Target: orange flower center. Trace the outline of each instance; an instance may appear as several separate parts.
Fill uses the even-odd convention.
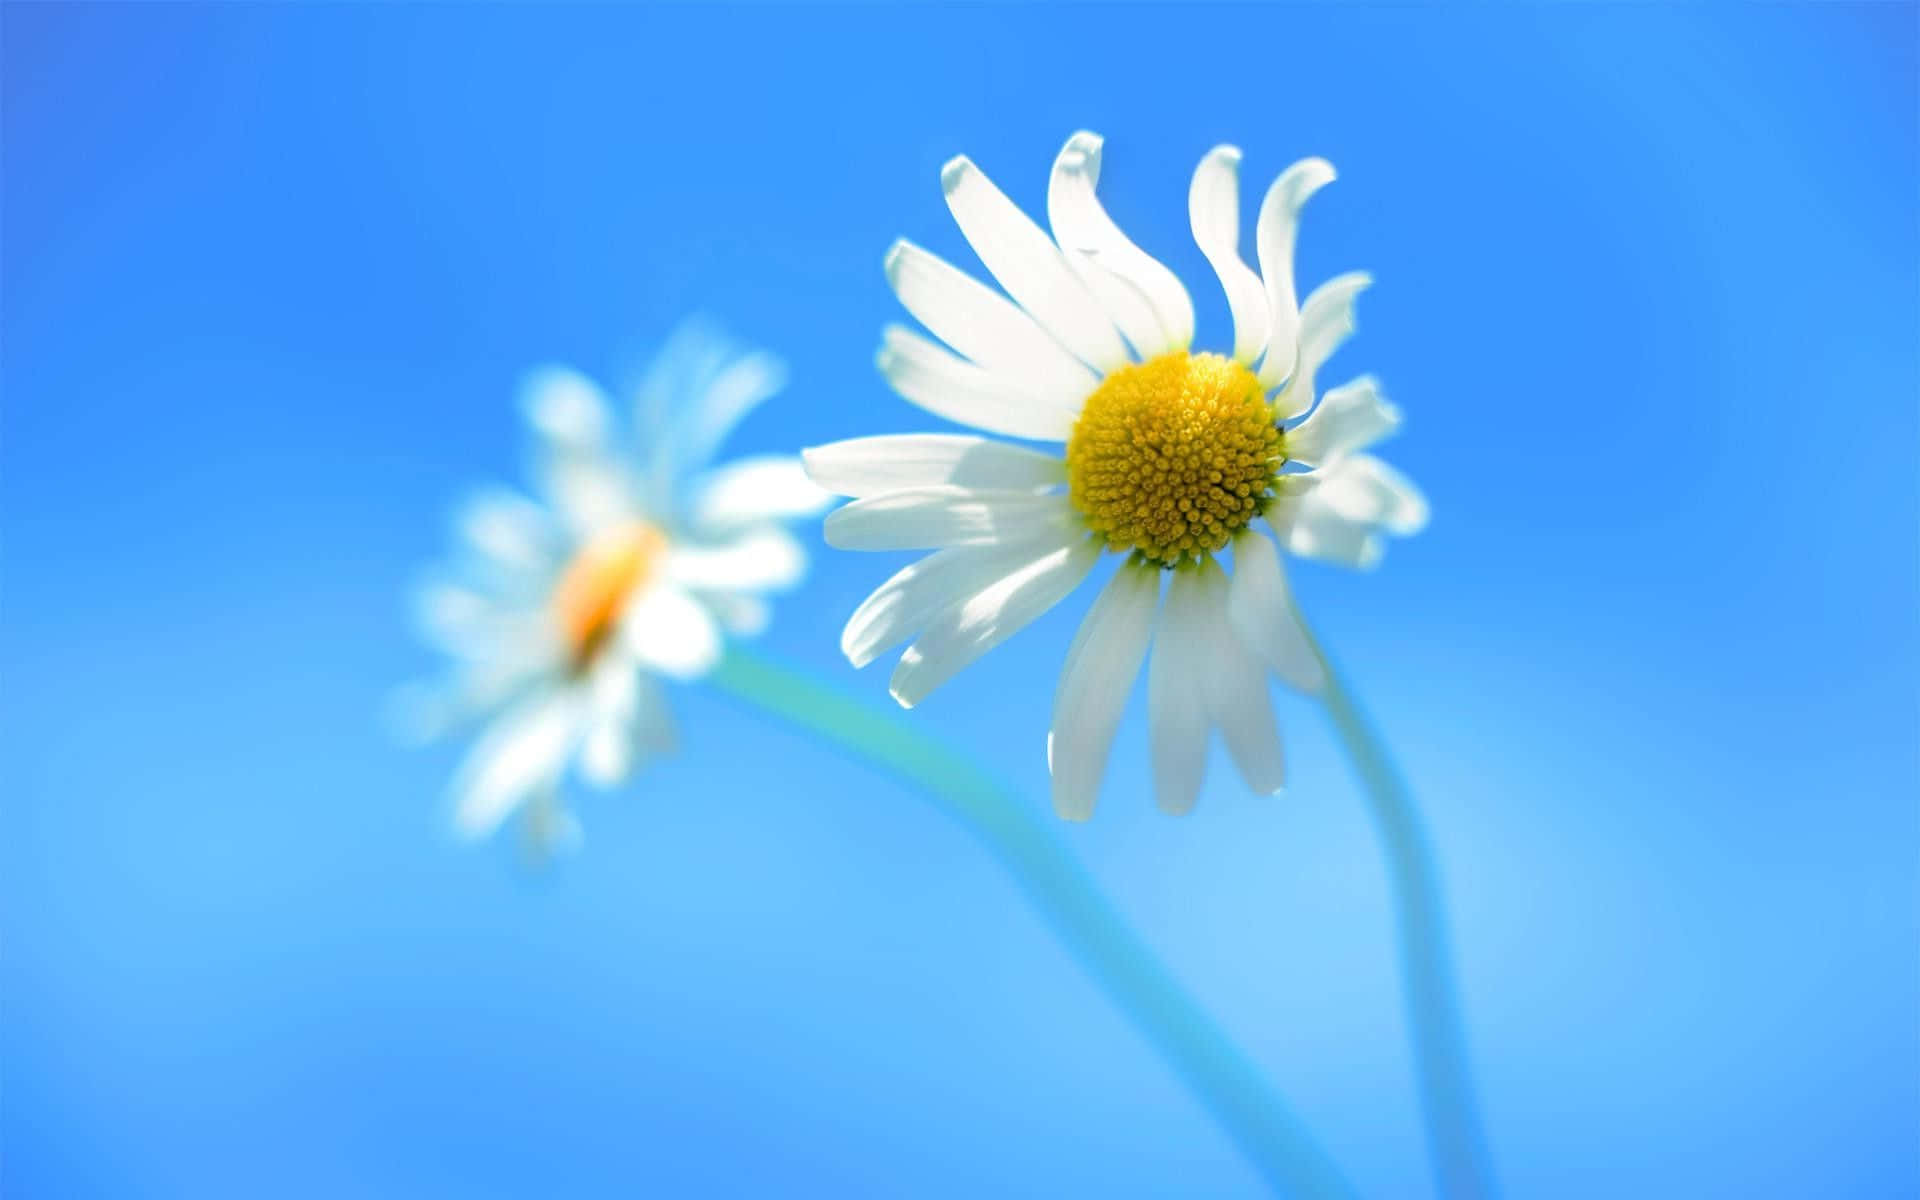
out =
[[[628,604],[656,568],[668,544],[664,535],[656,528],[640,521],[607,530],[587,542],[561,572],[552,596],[552,610],[575,672],[585,669],[612,636]]]

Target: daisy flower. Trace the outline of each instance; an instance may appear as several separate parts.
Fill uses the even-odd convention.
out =
[[[1305,159],[1284,171],[1264,196],[1254,231],[1258,273],[1241,258],[1236,148],[1221,145],[1203,157],[1188,190],[1193,236],[1224,287],[1234,327],[1230,353],[1193,352],[1194,307],[1179,279],[1119,231],[1095,195],[1103,142],[1085,131],[1070,138],[1054,162],[1047,198],[1050,237],[964,156],[942,168],[942,188],[955,221],[1005,295],[914,244],[897,241],[884,266],[898,299],[939,342],[897,325],[886,329],[878,366],[899,395],[935,415],[1002,437],[1064,444],[1064,454],[963,433],[893,435],[849,440],[805,452],[811,478],[851,501],[826,518],[825,540],[845,550],[934,550],[885,582],[851,616],[841,646],[856,667],[910,640],[891,681],[892,696],[908,707],[1077,589],[1109,553],[1122,559],[1072,640],[1056,693],[1048,748],[1056,811],[1070,820],[1090,817],[1124,702],[1147,655],[1149,735],[1157,804],[1172,813],[1191,809],[1201,784],[1210,734],[1217,730],[1248,787],[1269,794],[1284,785],[1284,766],[1267,676],[1311,692],[1324,685],[1324,668],[1293,607],[1274,538],[1287,552],[1363,568],[1378,562],[1385,534],[1415,533],[1426,521],[1426,502],[1402,475],[1362,450],[1396,429],[1401,418],[1370,377],[1316,394],[1319,370],[1354,328],[1354,299],[1370,282],[1361,272],[1335,277],[1298,304],[1291,261],[1301,208],[1335,173],[1323,159]]]
[[[768,622],[767,593],[795,585],[805,570],[805,554],[781,522],[819,513],[831,499],[807,480],[797,458],[753,457],[710,468],[714,452],[735,424],[782,386],[785,369],[766,354],[743,352],[709,330],[690,324],[675,335],[651,367],[624,422],[596,384],[572,369],[551,366],[534,372],[523,387],[523,406],[536,434],[534,497],[497,489],[473,497],[457,514],[458,554],[415,598],[421,628],[454,662],[450,680],[407,696],[402,708],[413,731],[429,737],[483,719],[486,725],[452,783],[455,827],[466,836],[483,836],[531,801],[530,832],[541,845],[571,840],[578,830],[558,806],[559,785],[571,765],[595,786],[618,784],[648,757],[672,749],[676,735],[660,681],[697,679],[718,662],[725,636],[757,634]]]

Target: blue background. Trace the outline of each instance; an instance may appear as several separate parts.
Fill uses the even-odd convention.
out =
[[[524,870],[511,837],[463,849],[437,823],[456,748],[396,749],[378,719],[390,689],[437,666],[408,630],[402,598],[469,486],[518,477],[526,440],[511,399],[522,370],[555,359],[624,380],[681,314],[699,309],[789,358],[795,384],[737,433],[739,452],[931,425],[877,379],[870,355],[895,308],[878,261],[896,234],[973,264],[938,195],[938,164],[963,150],[1036,213],[1054,150],[1080,126],[1108,135],[1103,196],[1119,223],[1190,281],[1205,346],[1229,340],[1224,304],[1185,227],[1187,175],[1218,140],[1245,147],[1245,206],[1296,155],[1326,154],[1343,175],[1308,213],[1300,277],[1371,268],[1360,333],[1327,378],[1377,371],[1410,416],[1390,455],[1430,491],[1437,518],[1370,577],[1305,566],[1296,585],[1405,762],[1442,848],[1479,1077],[1502,1179],[1513,1196],[1901,1196],[1920,1190],[1920,971],[1916,965],[1916,351],[1916,13],[1912,6],[943,10],[5,7],[3,518],[0,1171],[7,1196],[842,1194],[1246,1195],[1258,1181],[1206,1114],[1043,929],[996,865],[915,796],[708,692],[678,690],[684,753],[618,795],[581,795],[586,853],[545,874]],[[1289,698],[1290,793],[1255,801],[1218,768],[1193,818],[1152,811],[1137,698],[1096,821],[1062,835],[1372,1196],[1426,1191],[1377,847],[1322,718]],[[1043,729],[1081,595],[965,674],[917,714],[1044,801]],[[855,676],[834,651],[838,624],[894,559],[822,552],[810,582],[781,606],[768,646],[886,704],[883,667]]]

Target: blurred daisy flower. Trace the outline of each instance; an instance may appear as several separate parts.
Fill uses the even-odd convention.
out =
[[[399,709],[410,733],[431,738],[481,721],[486,725],[453,780],[454,824],[463,836],[486,836],[517,810],[527,809],[529,837],[542,849],[577,841],[578,826],[559,804],[561,782],[573,764],[595,786],[619,784],[650,756],[672,749],[676,734],[660,681],[697,679],[718,662],[725,637],[754,635],[768,623],[767,593],[793,586],[805,573],[805,553],[781,523],[821,512],[829,500],[791,456],[752,457],[710,467],[715,451],[738,421],[781,388],[785,369],[769,355],[741,350],[705,326],[690,324],[675,334],[649,369],[626,421],[598,386],[575,370],[548,366],[528,376],[522,403],[536,436],[535,497],[494,489],[471,498],[457,514],[457,553],[416,594],[416,611],[425,636],[453,659],[450,679],[406,692]]]
[[[1188,190],[1193,236],[1224,287],[1235,330],[1230,354],[1191,351],[1194,308],[1180,280],[1120,232],[1095,196],[1103,142],[1082,131],[1055,158],[1047,199],[1050,237],[963,156],[943,167],[942,189],[958,226],[1005,295],[906,240],[888,251],[885,274],[902,304],[946,346],[900,326],[886,329],[878,366],[902,397],[939,417],[1005,437],[1064,444],[1064,455],[968,434],[919,434],[856,438],[806,452],[814,481],[853,500],[826,519],[828,544],[851,550],[936,550],[888,579],[850,618],[841,645],[856,667],[911,639],[892,677],[891,694],[908,707],[1077,589],[1107,552],[1125,559],[1093,604],[1068,652],[1055,700],[1049,746],[1055,809],[1069,820],[1090,817],[1125,700],[1147,654],[1150,743],[1157,803],[1170,813],[1190,810],[1201,785],[1209,736],[1217,729],[1248,787],[1269,794],[1284,784],[1283,754],[1267,685],[1269,672],[1303,691],[1325,686],[1325,665],[1294,609],[1277,549],[1363,568],[1378,562],[1385,534],[1413,534],[1426,523],[1426,503],[1410,481],[1364,450],[1396,429],[1401,418],[1370,377],[1316,393],[1319,370],[1354,328],[1354,299],[1370,282],[1361,272],[1333,278],[1297,304],[1292,261],[1300,210],[1335,174],[1323,159],[1305,159],[1283,172],[1264,196],[1255,228],[1258,273],[1241,258],[1237,149],[1221,145],[1202,159]]]

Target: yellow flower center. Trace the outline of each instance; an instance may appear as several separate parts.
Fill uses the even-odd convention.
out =
[[[566,647],[573,670],[582,671],[611,637],[632,596],[646,582],[667,547],[666,537],[656,528],[640,521],[603,531],[587,542],[561,572],[551,598],[551,609]]]
[[[1284,457],[1282,435],[1258,378],[1247,367],[1219,355],[1174,352],[1111,372],[1086,402],[1074,426],[1066,450],[1070,498],[1087,523],[1114,551],[1136,551],[1150,561],[1171,568],[1188,555],[1197,560],[1223,548],[1234,533],[1248,525],[1267,503]]]

